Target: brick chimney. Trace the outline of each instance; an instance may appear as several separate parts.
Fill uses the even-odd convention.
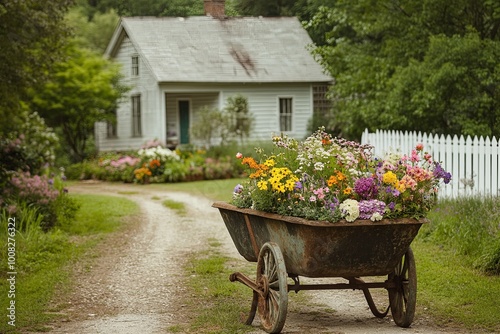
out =
[[[215,18],[224,18],[225,16],[225,0],[204,0],[204,11],[205,15],[214,17]]]

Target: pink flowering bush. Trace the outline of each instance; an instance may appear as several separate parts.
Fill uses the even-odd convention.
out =
[[[410,155],[404,155],[392,153],[381,159],[373,158],[373,147],[332,137],[321,128],[302,142],[282,136],[273,137],[274,149],[269,153],[257,148],[258,160],[238,153],[237,157],[247,170],[248,181],[234,188],[232,203],[237,206],[316,220],[338,221],[342,219],[351,222],[357,219],[368,219],[372,221],[378,221],[384,218],[412,217],[417,218],[424,217],[435,204],[439,187],[450,182],[451,175],[445,171],[439,163],[433,160],[431,155],[423,151],[423,145],[417,145]]]
[[[53,227],[57,224],[64,224],[69,223],[80,206],[74,200],[67,195],[67,192],[62,183],[63,175],[50,178],[44,175],[32,175],[28,172],[21,172],[13,175],[10,180],[10,185],[4,190],[0,199],[0,206],[6,207],[9,214],[13,215],[20,214],[17,207],[28,206],[36,208],[38,213],[42,216],[42,229],[47,230]]]
[[[99,173],[103,176],[101,178],[107,181],[120,181],[131,182],[133,179],[133,171],[139,166],[141,159],[130,155],[123,155],[123,156],[107,158],[99,160],[98,164],[102,169]]]

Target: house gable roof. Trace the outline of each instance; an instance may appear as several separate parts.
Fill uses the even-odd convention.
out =
[[[306,31],[302,27],[297,18],[287,17],[270,18],[254,17],[243,17],[219,19],[208,16],[182,18],[170,17],[157,18],[153,17],[132,17],[122,18],[106,51],[107,56],[114,57],[124,37],[128,36],[134,46],[156,77],[158,82],[200,82],[223,83],[233,82],[248,83],[294,82],[329,82],[333,79],[324,73],[323,69],[314,59],[308,49],[312,42]]]

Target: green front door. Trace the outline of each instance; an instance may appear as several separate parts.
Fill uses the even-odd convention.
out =
[[[188,144],[189,142],[189,122],[190,124],[189,115],[190,105],[189,101],[184,100],[180,100],[179,102],[178,100],[179,119],[180,125],[180,144]]]

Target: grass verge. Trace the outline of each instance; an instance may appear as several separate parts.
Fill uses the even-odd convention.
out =
[[[13,300],[15,304],[15,327],[7,323],[6,311],[2,312],[3,319],[0,323],[0,333],[15,333],[21,331],[47,331],[45,324],[49,322],[56,316],[58,310],[51,306],[52,299],[56,296],[66,293],[71,283],[71,265],[88,255],[97,244],[103,241],[106,235],[119,229],[124,225],[124,218],[138,212],[138,206],[129,200],[116,197],[96,195],[73,195],[82,205],[73,223],[63,229],[56,229],[47,233],[33,233],[27,238],[21,231],[15,235],[16,261],[15,298],[9,298],[8,293],[12,288],[7,280],[6,272],[0,273],[1,309],[6,310]],[[6,243],[2,251],[2,263],[5,263],[5,256],[7,252]],[[4,241],[8,240],[3,227],[1,235]],[[6,223],[2,222],[4,227]]]
[[[207,251],[192,254],[184,268],[187,290],[184,300],[185,304],[183,312],[193,316],[184,323],[169,327],[170,333],[224,334],[242,334],[252,332],[257,328],[243,324],[247,318],[252,304],[252,289],[238,282],[230,282],[229,275],[237,271],[241,272],[254,280],[256,275],[256,263],[230,258],[223,255],[219,248],[222,244],[217,239],[209,239]],[[289,310],[294,308],[294,303],[307,303],[308,298],[303,294],[295,294],[289,293]],[[256,320],[259,315],[255,314]]]
[[[217,240],[212,239],[208,241],[209,247],[207,251],[192,254],[188,260],[184,270],[186,274],[186,286],[188,290],[183,299],[183,313],[193,315],[184,323],[169,327],[169,332],[176,333],[225,334],[246,333],[253,329],[240,321],[242,315],[246,316],[251,304],[252,293],[250,289],[238,283],[229,282],[229,275],[235,271],[233,259],[223,256],[219,250],[220,244]],[[249,263],[242,267],[238,265],[238,270],[248,274],[255,269],[255,264]]]
[[[186,210],[185,204],[182,202],[178,202],[173,200],[167,199],[162,202],[162,205],[166,207],[175,211],[176,211],[177,214],[181,216],[185,216],[187,211]]]
[[[500,276],[487,276],[474,269],[465,261],[462,256],[428,242],[417,239],[412,245],[415,254],[418,279],[418,304],[420,308],[426,308],[426,312],[439,324],[445,326],[465,327],[472,332],[487,331],[500,333],[500,305],[497,300],[500,295]]]

